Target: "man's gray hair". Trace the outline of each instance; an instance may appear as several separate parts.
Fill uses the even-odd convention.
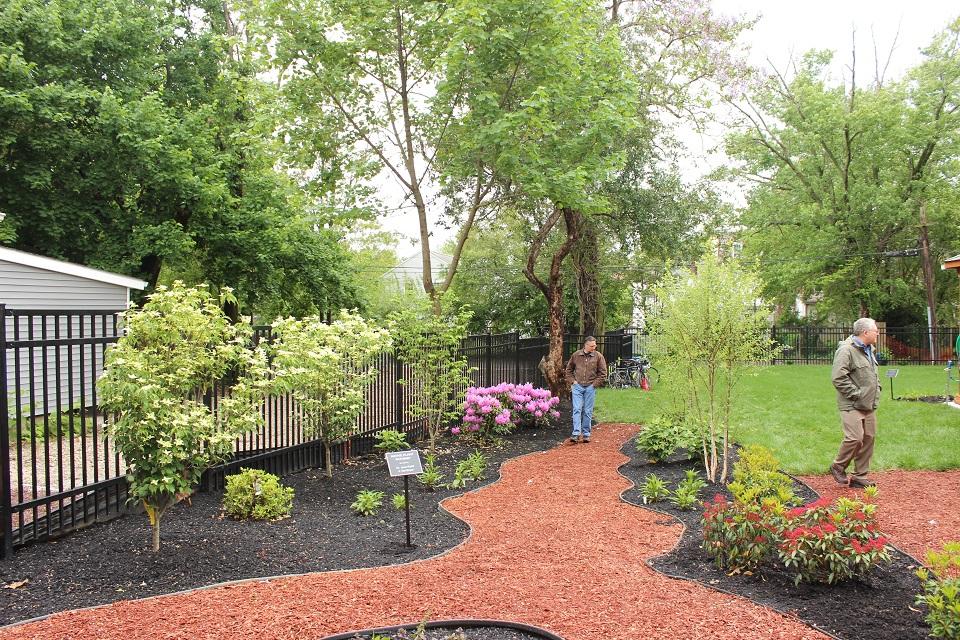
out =
[[[873,319],[866,317],[860,318],[853,323],[853,333],[855,336],[859,336],[869,330],[876,328],[876,323]]]
[[[596,338],[593,336],[587,336],[584,340],[584,345],[585,345],[591,342],[596,342]]]

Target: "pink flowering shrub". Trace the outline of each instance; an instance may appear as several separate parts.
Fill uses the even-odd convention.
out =
[[[551,419],[559,417],[559,412],[554,408],[559,402],[559,398],[552,395],[549,390],[535,387],[531,384],[517,385],[510,383],[503,383],[490,387],[470,387],[467,391],[464,404],[464,413],[462,425],[451,428],[451,432],[455,435],[465,432],[476,435],[479,439],[488,440],[500,435],[505,435],[520,426],[540,427],[548,425]]]

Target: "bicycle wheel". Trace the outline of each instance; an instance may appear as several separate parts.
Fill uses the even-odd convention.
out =
[[[656,368],[652,367],[646,368],[645,374],[648,379],[649,384],[653,385],[658,383],[660,379],[660,375]]]
[[[625,385],[625,379],[622,371],[618,369],[613,369],[615,370],[611,370],[608,376],[608,384],[610,388],[617,389],[622,389]]]

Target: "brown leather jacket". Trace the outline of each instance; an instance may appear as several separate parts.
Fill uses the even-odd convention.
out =
[[[582,349],[574,353],[567,364],[565,372],[567,382],[571,385],[575,382],[583,386],[591,385],[599,388],[607,378],[607,367],[605,359],[599,351],[587,352]]]

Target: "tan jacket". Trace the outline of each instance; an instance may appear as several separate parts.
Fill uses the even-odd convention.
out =
[[[832,382],[837,391],[838,408],[842,411],[858,410],[871,411],[878,407],[880,392],[880,385],[876,359],[868,357],[864,349],[856,345],[851,335],[840,344],[835,354],[832,371]]]
[[[567,364],[565,371],[566,381],[572,385],[575,381],[582,386],[592,385],[599,388],[607,378],[607,367],[604,357],[599,351],[587,352],[581,348],[573,354]]]

